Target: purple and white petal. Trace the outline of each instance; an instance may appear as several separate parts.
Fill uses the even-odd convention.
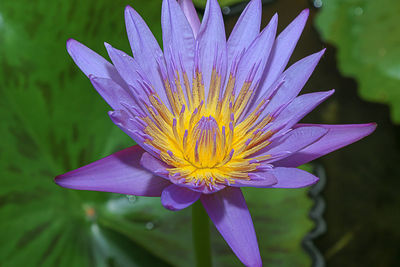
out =
[[[236,255],[242,262],[245,266],[262,266],[262,263],[252,220],[243,195],[240,188],[235,188],[229,187],[214,194],[202,195],[200,199],[206,211],[216,227]]]
[[[178,2],[190,25],[192,29],[194,37],[196,38],[198,34],[200,27],[201,24],[193,3],[192,0],[178,0]]]
[[[309,162],[324,155],[362,139],[372,133],[376,128],[376,123],[369,123],[367,124],[332,125],[312,124],[300,124],[296,125],[297,128],[318,127],[323,127],[328,130],[328,133],[316,142],[292,155],[280,161],[274,163],[275,166],[292,167],[296,167]]]
[[[174,211],[183,209],[191,205],[195,202],[200,198],[201,193],[182,187],[172,184],[164,189],[161,195],[161,202],[164,207],[170,210]]]
[[[140,166],[140,159],[144,151],[140,146],[136,145],[113,154],[90,164],[56,177],[55,182],[60,186],[71,189],[101,191],[141,196],[160,196],[162,192],[170,183],[167,181],[154,175]]]

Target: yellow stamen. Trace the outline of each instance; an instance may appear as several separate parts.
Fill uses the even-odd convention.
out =
[[[238,180],[250,180],[248,173],[256,170],[261,161],[267,160],[270,156],[264,155],[251,159],[251,155],[268,145],[272,133],[261,130],[273,119],[269,116],[259,121],[259,115],[265,107],[266,100],[261,101],[249,115],[239,122],[240,117],[249,108],[248,103],[256,87],[251,81],[244,82],[236,99],[234,94],[235,82],[235,76],[230,74],[224,91],[221,87],[225,83],[220,74],[214,67],[211,76],[209,92],[206,97],[202,74],[198,71],[195,72],[191,86],[186,73],[175,72],[174,85],[166,78],[164,82],[167,98],[171,105],[172,111],[168,109],[155,93],[149,95],[148,115],[140,119],[145,123],[146,127],[144,131],[150,138],[145,142],[160,150],[160,158],[171,167],[168,170],[171,176],[178,176],[188,183],[203,184],[210,187],[220,184],[233,184]]]

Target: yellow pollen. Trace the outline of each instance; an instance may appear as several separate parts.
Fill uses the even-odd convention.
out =
[[[208,93],[206,97],[202,73],[196,71],[191,85],[186,73],[176,72],[173,85],[168,79],[163,80],[167,97],[171,106],[170,111],[155,93],[149,95],[150,106],[146,106],[148,110],[147,115],[140,118],[146,126],[144,132],[150,137],[145,142],[160,151],[160,158],[171,167],[167,170],[171,176],[178,177],[189,183],[203,184],[210,187],[219,184],[233,184],[238,180],[249,180],[248,173],[256,170],[261,161],[267,160],[269,155],[250,158],[253,154],[267,146],[272,133],[262,129],[272,120],[269,116],[263,119],[259,119],[259,115],[265,107],[265,101],[261,101],[259,105],[243,119],[239,119],[248,108],[248,104],[257,85],[249,81],[244,82],[238,94],[235,98],[235,76],[231,73],[225,87],[221,76],[214,67],[211,77]]]

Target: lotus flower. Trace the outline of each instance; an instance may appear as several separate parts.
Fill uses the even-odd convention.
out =
[[[89,78],[95,88],[113,110],[109,112],[110,119],[138,144],[78,169],[56,177],[55,182],[60,186],[73,189],[103,191],[140,196],[160,197],[165,208],[172,210],[181,210],[200,200],[212,221],[238,258],[247,266],[262,266],[261,259],[252,220],[240,187],[279,188],[298,188],[312,185],[318,181],[317,177],[296,167],[363,138],[374,131],[376,124],[338,125],[298,124],[299,120],[332,94],[334,90],[298,95],[322,56],[323,50],[300,60],[286,69],[287,64],[307,20],[308,10],[303,11],[276,37],[277,15],[273,16],[267,26],[260,32],[261,10],[261,0],[252,0],[242,13],[227,42],[223,20],[217,0],[208,0],[201,24],[191,0],[164,0],[162,6],[163,51],[139,14],[129,6],[125,9],[126,28],[133,53],[133,57],[105,43],[112,64],[85,46],[72,39],[67,41],[67,50],[77,65]]]

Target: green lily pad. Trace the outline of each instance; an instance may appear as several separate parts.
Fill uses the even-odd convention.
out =
[[[2,138],[0,145],[0,240],[0,265],[15,266],[110,266],[107,262],[114,257],[116,266],[148,266],[152,264],[137,264],[137,260],[118,247],[113,248],[113,253],[108,252],[116,241],[123,242],[120,234],[102,229],[94,233],[84,208],[86,203],[96,206],[108,199],[111,195],[94,192],[80,192],[59,188],[53,181],[54,176],[83,165],[134,143],[110,121],[106,112],[110,109],[92,87],[88,80],[73,63],[66,52],[65,43],[68,38],[73,37],[84,42],[95,50],[105,52],[101,42],[107,40],[116,46],[128,51],[129,47],[126,36],[122,10],[130,1],[86,1],[78,4],[70,1],[59,3],[47,0],[23,1],[1,1],[0,6],[0,97],[0,134]],[[160,37],[159,15],[161,8],[159,2],[137,3],[138,9],[149,20],[153,30]],[[107,250],[93,239],[100,236],[107,244]],[[152,253],[147,252],[148,258],[157,260]],[[131,247],[135,245],[130,239]]]
[[[371,101],[388,104],[391,108],[392,120],[396,123],[400,123],[400,30],[398,26],[400,10],[400,2],[396,0],[384,0],[380,1],[368,0],[331,0],[323,2],[323,6],[316,19],[316,25],[324,40],[333,44],[338,47],[338,61],[340,71],[347,76],[354,77],[359,85],[359,93],[362,98]]]
[[[53,183],[54,176],[79,167],[133,144],[131,140],[111,122],[106,113],[109,108],[95,91],[88,80],[73,63],[65,50],[65,41],[72,37],[84,43],[102,55],[106,54],[102,42],[106,41],[125,52],[130,50],[125,31],[123,9],[130,1],[93,0],[80,2],[40,0],[34,1],[0,1],[0,108],[0,171],[0,266],[187,266],[193,265],[193,254],[191,240],[190,209],[172,213],[162,207],[158,198],[135,198],[99,192],[86,192],[63,189]],[[263,257],[266,264],[280,263],[284,266],[309,266],[310,260],[299,244],[312,225],[307,216],[311,203],[304,190],[280,190],[248,189],[245,194],[253,216]],[[160,17],[161,1],[138,0],[132,4],[149,24],[157,39],[161,39]],[[213,231],[213,255],[216,266],[241,266],[218,232]]]

